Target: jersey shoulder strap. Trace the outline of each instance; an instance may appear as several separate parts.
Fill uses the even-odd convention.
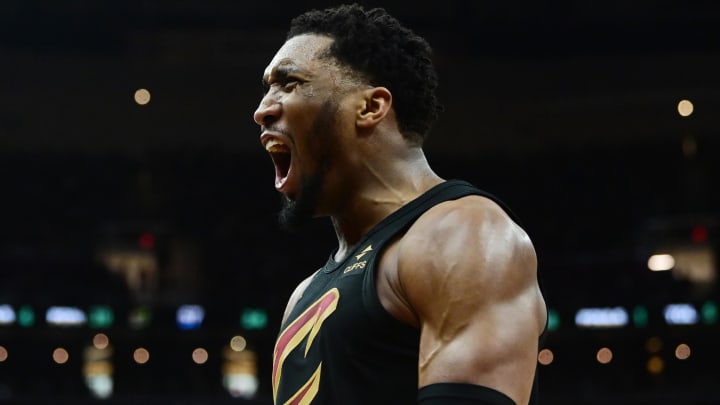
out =
[[[460,180],[449,180],[435,186],[422,195],[388,216],[367,235],[367,239],[379,240],[382,242],[392,238],[400,232],[406,229],[419,217],[429,209],[438,204],[447,201],[453,200],[470,195],[479,195],[488,198],[496,203],[510,216],[512,220],[521,225],[518,218],[503,201],[491,194],[477,188],[468,182]]]

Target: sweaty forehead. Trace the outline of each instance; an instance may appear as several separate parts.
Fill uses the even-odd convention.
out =
[[[327,36],[312,34],[304,34],[293,37],[286,41],[283,45],[277,52],[272,60],[265,70],[263,78],[267,78],[276,69],[282,67],[286,67],[290,69],[299,69],[301,70],[310,69],[320,63],[317,57],[321,51],[324,51],[331,43],[333,39]]]

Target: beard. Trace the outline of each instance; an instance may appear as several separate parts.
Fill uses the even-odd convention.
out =
[[[330,168],[332,151],[335,141],[333,134],[336,126],[337,114],[339,107],[332,99],[327,99],[320,108],[316,119],[311,128],[310,135],[314,137],[314,143],[313,154],[318,157],[318,163],[315,172],[308,176],[302,178],[300,191],[293,201],[284,194],[281,198],[282,207],[278,216],[278,220],[281,227],[287,230],[296,230],[314,218],[320,201],[325,177]]]
[[[300,192],[295,200],[292,200],[285,195],[281,196],[282,207],[278,215],[278,220],[282,228],[286,230],[293,231],[298,229],[310,221],[315,215],[316,208],[320,197],[322,185],[325,176],[323,172],[302,179]]]

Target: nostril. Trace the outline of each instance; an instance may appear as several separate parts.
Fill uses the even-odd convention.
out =
[[[270,114],[266,114],[266,115],[262,117],[262,125],[267,128],[268,127],[269,127],[275,122],[276,118],[274,115]]]

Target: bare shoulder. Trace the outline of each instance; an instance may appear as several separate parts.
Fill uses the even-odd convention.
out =
[[[453,278],[466,278],[482,283],[487,287],[517,286],[519,280],[531,283],[536,279],[537,264],[535,250],[527,233],[494,201],[482,196],[468,196],[460,199],[442,203],[429,210],[417,220],[402,240],[400,253],[403,263],[413,267],[413,272],[431,272],[423,275],[433,278],[440,277],[447,273],[452,273]],[[487,293],[501,293],[502,289],[493,288]]]
[[[479,196],[470,196],[442,203],[430,209],[416,221],[398,244],[398,279],[406,301],[414,313],[421,329],[419,372],[420,386],[441,382],[468,382],[493,388],[508,395],[517,403],[527,403],[530,394],[537,357],[537,343],[546,323],[546,309],[537,281],[537,263],[535,251],[528,235],[492,200]]]
[[[300,299],[317,272],[317,271],[308,277],[301,282],[300,282],[291,295],[286,306],[281,324],[284,324],[297,303]]]

